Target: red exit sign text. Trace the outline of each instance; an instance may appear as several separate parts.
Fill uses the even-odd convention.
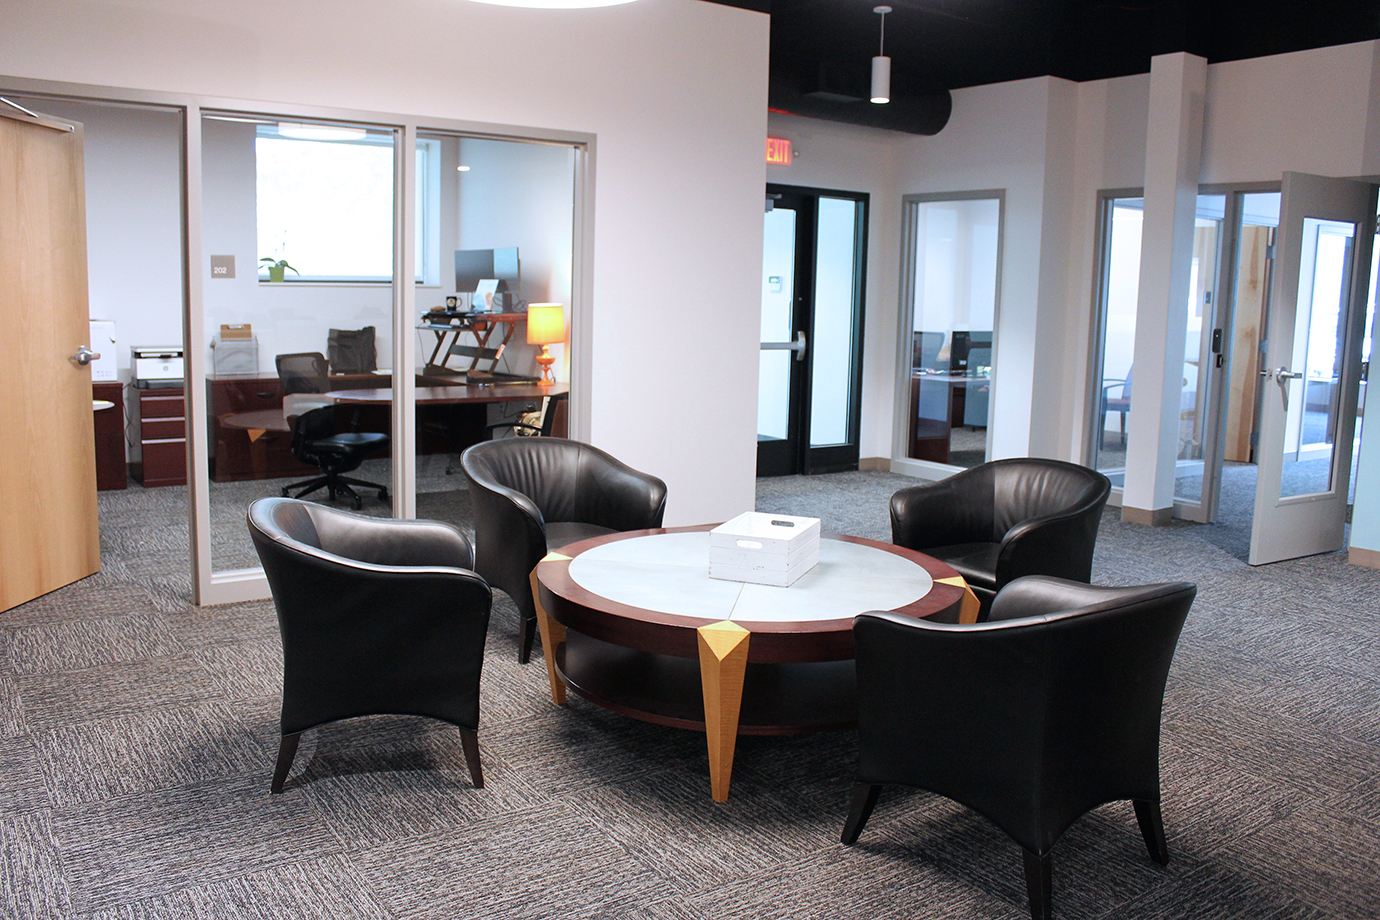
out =
[[[786,139],[768,137],[766,141],[766,163],[770,165],[791,165],[792,160],[791,141]]]

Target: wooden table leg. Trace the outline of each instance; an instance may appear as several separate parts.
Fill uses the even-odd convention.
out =
[[[564,705],[566,700],[566,686],[556,669],[555,656],[556,646],[566,640],[566,628],[547,614],[541,602],[540,588],[535,567],[530,575],[531,586],[543,652],[551,688],[553,701],[557,705]],[[556,560],[569,560],[571,557],[556,553],[550,553],[541,561]]]
[[[724,803],[728,798],[741,706],[750,635],[749,631],[729,620],[697,628],[709,763],[713,800]]]
[[[954,585],[963,589],[964,595],[961,601],[959,621],[960,624],[970,624],[976,622],[980,609],[980,601],[961,575],[952,577],[936,579],[937,583]]]

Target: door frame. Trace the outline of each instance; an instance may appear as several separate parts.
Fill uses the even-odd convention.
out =
[[[1006,188],[950,192],[914,193],[902,197],[897,348],[894,367],[895,389],[893,407],[891,471],[930,480],[944,479],[964,468],[958,466],[908,457],[908,442],[911,407],[910,400],[910,381],[913,352],[912,337],[914,323],[916,230],[913,218],[914,205],[932,202],[995,199],[998,203],[996,263],[992,328],[992,347],[991,396],[995,397],[1000,370],[1000,333],[1003,290],[1006,202]],[[984,456],[990,458],[993,438],[991,419],[996,407],[996,400],[991,398]]]

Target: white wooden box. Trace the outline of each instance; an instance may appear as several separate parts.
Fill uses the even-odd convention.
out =
[[[747,512],[713,529],[710,533],[710,576],[719,579],[784,587],[788,587],[816,565],[819,559],[820,521],[815,518]]]

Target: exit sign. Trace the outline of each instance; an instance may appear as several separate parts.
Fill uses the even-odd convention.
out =
[[[768,137],[766,141],[766,164],[790,166],[792,161],[791,140],[785,139]]]

